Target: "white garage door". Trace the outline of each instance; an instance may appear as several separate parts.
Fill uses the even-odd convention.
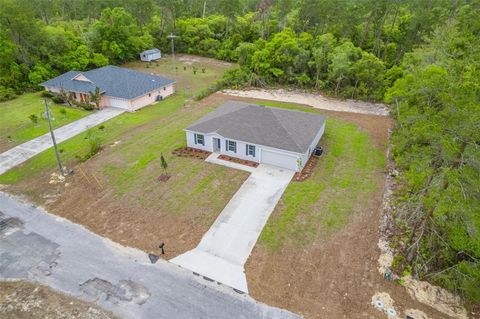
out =
[[[113,107],[116,107],[124,109],[129,109],[129,104],[127,100],[117,99],[113,98],[109,98],[109,105]]]
[[[297,170],[297,157],[292,156],[288,154],[277,152],[262,149],[262,153],[261,160],[262,163],[268,164],[285,168],[292,170]]]

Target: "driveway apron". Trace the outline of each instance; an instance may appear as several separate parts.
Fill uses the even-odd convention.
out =
[[[257,241],[268,219],[293,176],[296,172],[269,165],[261,164],[255,169],[248,168],[252,173],[229,202],[208,231],[203,237],[200,243],[196,248],[170,260],[173,263],[209,278],[244,292],[248,293],[247,283],[244,271],[244,265]]]

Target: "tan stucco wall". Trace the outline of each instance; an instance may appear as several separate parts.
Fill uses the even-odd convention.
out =
[[[157,100],[157,96],[161,95],[163,99],[175,93],[175,84],[172,84],[149,93],[148,93],[143,96],[130,100],[125,100],[128,104],[128,111],[132,112],[137,110],[147,105],[155,103]],[[111,106],[110,103],[110,97],[103,95],[100,102],[100,108]],[[46,85],[45,89],[52,92],[56,93],[60,93],[60,89],[52,87],[47,87]],[[76,95],[75,100],[81,102],[80,97],[80,93],[75,91]]]
[[[157,96],[161,95],[163,99],[171,95],[175,92],[175,89],[174,84],[172,84],[168,86],[167,87],[156,90],[146,94],[146,95],[130,100],[130,111],[134,111],[139,109],[147,105],[155,103],[157,100]]]

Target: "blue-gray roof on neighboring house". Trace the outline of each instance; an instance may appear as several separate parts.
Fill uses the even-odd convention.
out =
[[[110,65],[84,72],[76,71],[70,71],[47,81],[40,85],[45,86],[59,88],[68,91],[81,92],[85,93],[92,92],[98,87],[102,93],[108,96],[126,99],[130,99],[144,95],[150,92],[176,82],[174,80],[159,76]],[[80,74],[81,74],[90,81],[85,81],[73,79]]]
[[[140,53],[143,54],[147,54],[147,55],[151,54],[160,53],[160,50],[158,48],[154,48],[152,49],[146,50]]]

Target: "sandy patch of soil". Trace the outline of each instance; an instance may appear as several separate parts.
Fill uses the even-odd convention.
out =
[[[384,315],[384,317],[391,319],[398,319],[409,318],[406,316],[410,316],[410,318],[419,319],[430,319],[423,311],[416,309],[408,309],[404,310],[396,307],[395,302],[388,293],[384,292],[380,292],[372,296],[372,304],[375,309]]]
[[[235,64],[227,62],[210,58],[191,55],[181,54],[180,55],[176,55],[179,61],[180,61],[188,65],[190,65],[200,63],[204,63],[211,64],[224,67],[231,67]],[[164,58],[170,58],[172,57],[168,55],[164,55]]]
[[[329,98],[317,93],[315,94],[296,90],[274,89],[261,89],[239,90],[232,90],[228,89],[221,92],[226,95],[242,97],[276,101],[302,104],[325,110],[376,115],[388,116],[389,112],[388,108],[386,105],[379,103],[372,103],[353,100],[340,100]]]
[[[117,318],[113,314],[102,309],[92,303],[85,302],[57,292],[45,286],[23,281],[16,282],[0,282],[0,318],[7,318],[23,319],[32,318],[36,318],[55,319],[59,318],[86,319],[109,319]]]
[[[410,296],[421,302],[434,308],[452,318],[461,319],[465,319],[469,317],[464,307],[462,307],[460,298],[437,286],[434,286],[427,282],[416,280],[409,276],[403,277],[405,282],[405,286]]]

